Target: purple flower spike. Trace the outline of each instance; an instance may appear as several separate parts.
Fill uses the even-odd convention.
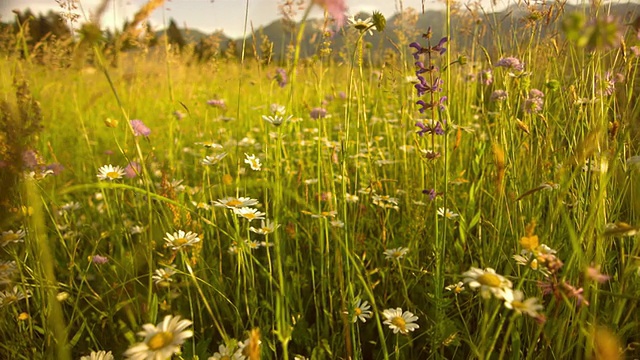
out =
[[[440,122],[436,122],[431,124],[426,124],[422,121],[418,121],[415,125],[421,129],[416,133],[420,136],[422,136],[425,134],[429,134],[444,135],[444,128],[443,130],[442,125]]]
[[[442,46],[447,43],[448,39],[447,37],[443,37],[436,46],[432,47],[431,50],[437,52],[439,52],[440,55],[443,55],[447,50],[448,49]]]
[[[140,174],[142,169],[140,164],[135,161],[133,161],[128,164],[124,170],[125,172],[125,176],[128,178],[133,178]]]
[[[282,88],[287,85],[288,81],[287,75],[286,71],[282,68],[277,68],[276,70],[276,74],[274,78],[278,83],[278,85]]]
[[[150,135],[151,131],[141,120],[135,119],[130,121],[131,126],[134,132],[135,137],[136,136],[143,136],[147,137]]]

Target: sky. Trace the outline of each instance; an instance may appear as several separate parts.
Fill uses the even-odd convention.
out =
[[[199,30],[209,34],[220,29],[228,36],[235,38],[243,36],[246,7],[248,1],[248,18],[247,33],[252,23],[255,28],[268,24],[281,17],[278,11],[278,5],[282,0],[165,0],[164,6],[155,10],[150,19],[151,25],[156,29],[163,29],[170,18],[175,19],[179,26]],[[349,9],[347,14],[355,14],[362,11],[369,13],[376,9],[388,17],[398,12],[401,4],[405,9],[411,7],[421,12],[424,1],[425,9],[443,8],[442,1],[434,0],[345,0]],[[133,15],[146,1],[142,0],[110,0],[109,9],[103,18],[101,24],[111,28],[115,26],[120,27],[125,19],[131,19]],[[46,13],[50,9],[56,10],[61,9],[55,0],[0,0],[0,18],[4,21],[13,18],[12,10],[29,8],[36,14],[40,12]],[[96,8],[100,0],[79,0],[79,11],[87,16]],[[311,16],[322,17],[323,13],[321,9],[316,6],[317,10],[313,12]],[[65,3],[70,0],[58,0]]]

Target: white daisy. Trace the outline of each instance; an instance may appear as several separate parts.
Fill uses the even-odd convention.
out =
[[[464,283],[460,281],[460,282],[446,286],[445,289],[454,293],[457,294],[461,293],[464,289]]]
[[[172,276],[177,273],[175,269],[170,267],[166,267],[162,269],[155,269],[155,273],[152,277],[152,279],[157,286],[166,287],[170,285],[173,280]]]
[[[230,209],[239,208],[249,207],[254,206],[258,204],[258,200],[247,197],[241,197],[237,198],[233,197],[225,197],[227,198],[217,200],[213,202],[213,205],[217,207],[225,207]]]
[[[20,229],[14,232],[13,230],[3,231],[1,235],[0,236],[0,247],[3,247],[11,243],[23,242],[26,234],[24,230]]]
[[[105,165],[99,168],[99,171],[97,175],[98,179],[104,181],[104,180],[113,181],[122,178],[125,174],[124,169],[119,166],[114,166],[110,164],[109,165]]]
[[[0,307],[4,307],[24,299],[30,297],[31,295],[30,291],[24,292],[16,286],[11,289],[0,292]]]
[[[233,355],[231,349],[226,347],[226,346],[221,344],[218,348],[218,352],[215,352],[212,356],[207,359],[209,360],[231,360]]]
[[[245,153],[246,158],[244,161],[245,163],[250,165],[251,169],[255,171],[260,171],[261,169],[262,164],[260,163],[260,159],[258,158],[254,155],[249,155]]]
[[[369,18],[363,20],[359,19],[354,16],[349,16],[347,19],[350,24],[357,30],[361,32],[367,31],[371,36],[373,33],[371,29],[374,25],[373,20],[370,16]]]
[[[388,249],[384,251],[384,254],[387,260],[397,260],[401,259],[404,255],[406,255],[409,250],[408,248],[402,247],[397,247],[399,248]]]
[[[100,351],[93,351],[89,354],[91,355],[83,356],[79,359],[81,360],[114,360],[114,358],[111,351],[107,352],[102,350]]]
[[[193,331],[185,329],[191,325],[192,321],[184,319],[182,321],[179,316],[174,317],[168,314],[164,320],[156,325],[150,324],[143,325],[143,330],[137,334],[144,337],[143,341],[129,348],[124,354],[128,359],[135,360],[153,360],[168,359],[174,354],[180,350],[180,347],[185,340],[193,336]]]
[[[419,325],[414,323],[419,319],[414,314],[408,311],[403,312],[399,307],[395,309],[387,309],[383,311],[383,315],[386,320],[382,323],[389,326],[391,330],[393,330],[394,334],[399,332],[403,334],[408,334],[408,332],[413,331],[419,327]]]
[[[280,226],[277,224],[273,223],[269,220],[266,221],[266,223],[263,219],[261,222],[261,226],[258,228],[250,227],[250,231],[251,231],[258,234],[265,235],[272,233]]]
[[[190,231],[185,233],[182,229],[177,232],[172,233],[174,234],[167,233],[164,239],[166,243],[165,246],[170,247],[174,250],[177,250],[186,247],[192,246],[196,243],[200,241],[200,239],[197,234]]]
[[[352,321],[354,324],[359,319],[363,323],[364,323],[371,318],[372,312],[370,310],[370,306],[367,300],[363,301],[361,299],[357,298],[354,303]]]
[[[523,301],[524,295],[522,291],[518,290],[513,290],[506,288],[503,292],[504,305],[509,309],[513,309],[515,311],[520,314],[524,313],[534,318],[540,317],[538,311],[542,310],[543,306],[538,303],[538,298],[530,298]]]
[[[204,165],[213,165],[217,163],[227,156],[227,153],[225,152],[223,153],[211,156],[205,156],[205,158],[200,162]]]
[[[234,208],[233,210],[235,214],[245,218],[246,219],[250,221],[255,220],[262,220],[266,214],[257,210],[257,209],[254,208],[245,207],[241,208]]]
[[[443,208],[439,208],[437,212],[437,215],[444,217],[445,217],[448,219],[453,219],[458,217],[460,215],[456,213],[455,213],[448,209]]]
[[[472,267],[471,269],[463,274],[464,278],[464,282],[468,284],[472,289],[480,288],[481,295],[486,298],[493,294],[496,298],[503,299],[504,289],[512,289],[512,283],[499,274],[496,274],[495,270],[491,268],[487,268],[484,270]]]
[[[191,201],[192,205],[198,210],[210,210],[211,206],[207,203],[203,202],[199,202]]]

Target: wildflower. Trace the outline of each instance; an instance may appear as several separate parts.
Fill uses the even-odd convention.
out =
[[[147,137],[150,135],[151,131],[141,120],[135,119],[130,121],[131,128],[133,129],[134,135],[135,136],[143,136]]]
[[[421,129],[416,133],[420,136],[424,136],[422,135],[427,134],[444,135],[445,131],[442,127],[442,125],[439,121],[429,120],[419,121],[414,124]]]
[[[175,119],[179,121],[182,120],[186,117],[186,114],[177,110],[173,112],[173,117],[174,115]]]
[[[224,110],[226,109],[226,104],[225,100],[221,99],[212,99],[207,101],[207,104],[213,107],[215,107]]]
[[[218,351],[213,354],[213,356],[208,358],[208,360],[231,360],[233,354],[230,348],[228,348],[224,345],[222,344],[218,346]]]
[[[13,277],[17,270],[17,269],[15,261],[4,261],[0,260],[0,285],[6,284],[10,283]]]
[[[211,206],[207,203],[203,202],[199,202],[191,201],[192,205],[198,210],[210,210],[211,208]]]
[[[140,174],[142,169],[141,164],[135,161],[131,161],[125,168],[124,171],[124,175],[128,178],[133,178]]]
[[[330,225],[333,227],[340,228],[344,228],[344,222],[338,219],[330,221]]]
[[[417,91],[417,96],[422,96],[427,93],[433,93],[442,91],[442,85],[444,84],[444,80],[443,80],[438,77],[435,78],[432,84],[427,83],[426,79],[421,76],[417,76],[419,82],[414,85]]]
[[[100,351],[93,351],[87,356],[83,356],[79,359],[82,360],[114,360],[114,358],[111,351],[105,352],[107,351],[102,350]]]
[[[266,214],[257,210],[257,209],[254,208],[245,207],[241,208],[234,208],[233,210],[235,214],[240,216],[243,217],[251,222],[253,220],[262,220]]]
[[[440,207],[437,211],[437,215],[444,217],[448,219],[453,219],[459,217],[459,214],[456,213],[451,211],[451,210]]]
[[[603,283],[607,281],[612,277],[601,273],[599,267],[598,267],[591,266],[587,268],[586,273],[587,277],[588,277],[595,281],[599,283]]]
[[[491,85],[493,82],[493,74],[491,69],[486,69],[488,70],[482,70],[479,75],[478,78],[481,83],[486,86]]]
[[[205,156],[205,158],[200,162],[204,165],[212,165],[216,164],[228,155],[226,154],[228,153],[224,152],[223,153],[211,156]]]
[[[260,347],[262,343],[260,339],[260,333],[259,329],[254,329],[250,331],[249,336],[245,341],[238,342],[238,348],[234,354],[233,359],[260,359]]]
[[[353,313],[352,322],[355,323],[359,319],[363,323],[364,323],[371,318],[372,312],[370,310],[370,306],[367,300],[363,301],[357,297],[354,301],[353,310],[352,308]]]
[[[490,96],[490,100],[493,101],[503,101],[507,99],[507,92],[504,90],[495,90]]]
[[[179,232],[174,232],[173,234],[167,233],[164,239],[166,243],[165,246],[167,247],[171,247],[172,250],[177,250],[191,246],[200,241],[200,239],[197,234],[190,231],[186,233],[182,230],[177,231]]]
[[[399,260],[403,257],[408,253],[409,249],[404,247],[397,247],[399,248],[388,249],[384,251],[385,258],[388,260]]]
[[[395,334],[399,332],[403,334],[408,334],[408,332],[413,331],[419,327],[419,325],[414,323],[419,319],[414,314],[408,311],[403,312],[399,307],[395,309],[387,309],[383,311],[383,315],[386,319],[382,324],[388,325]]]
[[[345,201],[348,203],[356,203],[359,201],[359,197],[356,195],[352,195],[348,193],[346,193],[345,196]]]
[[[253,155],[249,155],[245,153],[246,158],[244,161],[245,163],[250,165],[251,169],[255,171],[260,171],[261,169],[262,164],[260,163],[260,159],[256,158],[256,156],[252,154]]]
[[[117,128],[119,121],[114,119],[108,118],[107,117],[104,121],[105,126],[111,128]]]
[[[125,175],[125,171],[119,166],[112,166],[111,164],[105,165],[99,168],[99,172],[97,175],[98,179],[103,181],[106,180],[113,181],[121,178]]]
[[[202,146],[206,148],[219,149],[223,149],[223,146],[219,144],[215,143],[211,141],[208,141],[204,142],[197,142],[194,144]]]
[[[129,231],[131,235],[141,234],[144,230],[145,229],[141,226],[139,225],[135,225],[130,227]]]
[[[442,195],[442,193],[438,193],[435,189],[431,188],[432,189],[426,189],[422,190],[422,193],[429,196],[429,199],[433,201],[438,196]]]
[[[124,354],[129,359],[135,360],[154,359],[167,359],[180,350],[180,345],[188,338],[193,337],[193,331],[185,329],[191,325],[192,321],[184,319],[182,321],[179,316],[175,316],[167,315],[164,320],[156,325],[150,324],[143,325],[143,330],[137,334],[144,337],[143,341],[129,348]]]
[[[109,260],[108,258],[97,254],[97,255],[90,256],[90,261],[95,264],[100,265],[106,264]]]
[[[326,117],[327,115],[327,110],[323,108],[319,107],[315,107],[317,108],[313,108],[310,112],[310,118],[315,119],[321,119]]]
[[[14,303],[24,299],[30,297],[31,295],[30,291],[24,292],[16,286],[11,289],[0,292],[0,306],[7,306]]]
[[[273,114],[275,115],[265,116],[267,115],[262,115],[262,119],[268,122],[277,127],[281,125],[282,125],[283,122],[288,121],[294,116],[290,115],[286,118],[279,114]]]
[[[258,200],[247,197],[241,197],[237,198],[233,197],[225,197],[227,198],[217,200],[213,202],[213,205],[217,207],[225,207],[230,209],[250,207],[258,204]]]
[[[336,25],[338,29],[342,27],[345,21],[345,13],[347,9],[346,5],[344,0],[313,0],[312,2],[325,8],[326,11],[333,17],[336,22]]]
[[[15,232],[13,230],[3,231],[0,237],[0,247],[4,247],[10,243],[14,243],[23,242],[26,234],[24,230],[20,229]]]
[[[250,227],[250,231],[251,231],[258,234],[265,235],[272,233],[280,226],[277,224],[273,223],[269,220],[266,221],[266,223],[263,219],[261,222],[261,227],[259,228]]]
[[[374,26],[373,19],[370,17],[364,20],[359,19],[354,16],[350,16],[347,20],[353,27],[354,28],[362,33],[367,31],[370,35],[374,35],[371,29]]]
[[[480,288],[481,295],[486,298],[492,294],[497,298],[502,299],[504,290],[506,288],[512,288],[512,283],[499,274],[496,274],[495,270],[491,268],[487,268],[484,270],[472,267],[471,269],[463,274],[464,278],[464,282],[468,284],[472,289]]]
[[[283,88],[288,82],[287,74],[285,70],[282,68],[277,68],[276,71],[274,78],[277,82],[280,87]]]
[[[506,308],[511,309],[515,311],[519,314],[524,313],[534,318],[537,318],[541,315],[537,312],[543,309],[542,305],[538,303],[538,298],[530,298],[524,301],[524,295],[522,291],[518,290],[512,290],[507,287],[503,293],[504,304]]]
[[[333,218],[337,216],[337,211],[334,210],[330,211],[323,211],[317,214],[304,210],[303,209],[302,213],[308,215],[309,215],[313,218],[321,218],[325,219],[329,218]]]
[[[541,111],[543,107],[544,101],[544,93],[537,89],[531,89],[524,105],[526,111],[530,113],[536,113]]]
[[[445,289],[454,293],[457,294],[461,293],[464,289],[464,284],[461,280],[460,282],[446,286]]]
[[[512,69],[518,71],[523,71],[524,69],[524,63],[523,63],[518,59],[514,57],[505,57],[507,58],[502,58],[497,62],[495,66],[498,67],[503,67],[508,69]]]
[[[398,199],[394,197],[391,197],[387,195],[373,195],[372,198],[372,202],[373,204],[386,209],[391,208],[395,210],[399,210],[398,203]]]
[[[431,52],[436,52],[443,56],[447,49],[444,46],[448,40],[447,36],[440,39],[437,45],[430,47],[423,47],[417,42],[412,42],[409,47],[413,48],[417,51],[412,54],[415,60],[419,60],[421,54],[425,54]],[[430,28],[429,31],[430,33]]]
[[[523,248],[524,249],[528,251],[533,251],[539,248],[539,240],[537,235],[528,235],[530,236],[525,236],[521,238],[519,242],[520,244]]]
[[[415,103],[421,107],[417,110],[421,113],[424,113],[427,109],[431,109],[437,106],[439,110],[444,110],[445,108],[445,103],[448,99],[448,97],[446,96],[441,96],[438,100],[437,102],[433,102],[427,103],[423,100],[419,100]]]
[[[173,280],[172,276],[176,274],[176,270],[171,267],[166,267],[162,269],[156,269],[154,275],[152,275],[152,279],[157,286],[166,287],[170,285]]]

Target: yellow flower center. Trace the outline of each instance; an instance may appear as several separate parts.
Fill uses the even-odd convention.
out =
[[[172,343],[174,336],[172,332],[158,332],[151,337],[147,343],[148,348],[153,351],[156,351],[165,347]]]
[[[236,207],[237,207],[243,203],[237,199],[232,199],[226,203],[227,206]]]
[[[220,360],[231,360],[231,357],[227,355],[222,355],[224,356],[220,357]]]
[[[355,308],[354,312],[356,316],[358,316],[362,314],[362,309],[360,308]]]
[[[253,213],[247,213],[243,215],[245,218],[250,219],[255,219],[256,217],[257,216]]]
[[[13,295],[7,295],[9,296],[5,296],[3,300],[3,304],[7,305],[15,302],[18,300],[17,296]]]
[[[393,257],[398,258],[402,257],[403,255],[401,251],[394,251],[392,255]]]
[[[116,179],[120,177],[119,173],[114,171],[111,171],[106,173],[106,176],[111,179]]]
[[[19,239],[19,237],[17,234],[13,233],[7,233],[9,234],[5,234],[2,238],[2,242],[6,242],[7,243]]]
[[[173,244],[177,246],[180,246],[185,244],[189,241],[185,238],[183,237],[179,238],[174,239]]]
[[[514,309],[524,309],[525,307],[524,303],[523,303],[520,301],[512,301],[511,304]]]
[[[405,332],[406,330],[406,322],[404,319],[404,318],[396,316],[390,322],[398,328],[399,328],[401,332]]]
[[[477,281],[482,285],[488,286],[491,287],[500,287],[501,283],[502,283],[500,279],[497,275],[489,273],[484,273],[477,278]]]

